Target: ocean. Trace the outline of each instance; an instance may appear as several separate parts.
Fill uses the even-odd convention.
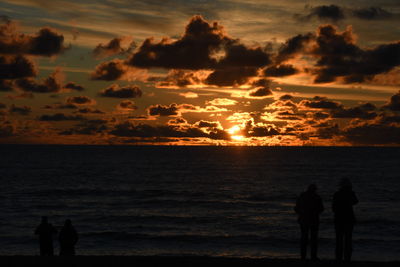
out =
[[[0,150],[0,255],[35,255],[39,253],[37,237],[33,233],[42,216],[48,216],[51,223],[59,230],[67,218],[71,219],[80,236],[76,249],[78,255],[206,255],[211,256],[293,258],[299,258],[299,228],[293,208],[297,197],[311,183],[316,183],[326,210],[322,213],[319,237],[319,258],[333,260],[335,243],[331,200],[340,179],[345,177],[350,178],[360,202],[355,207],[357,222],[353,235],[354,244],[353,260],[400,260],[400,148],[370,147],[193,147],[171,146],[82,146],[34,145],[1,145]],[[55,249],[57,254],[58,245],[55,239]]]

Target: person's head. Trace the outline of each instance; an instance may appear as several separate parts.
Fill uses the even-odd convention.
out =
[[[307,191],[311,193],[315,193],[317,190],[317,186],[314,184],[310,184],[308,187]]]
[[[43,223],[48,223],[48,219],[47,216],[42,216],[41,221]]]
[[[69,227],[73,224],[72,223],[70,219],[66,219],[65,222],[65,224],[64,225],[68,227]]]
[[[351,181],[347,178],[342,178],[339,183],[339,187],[342,189],[352,189],[352,185]]]

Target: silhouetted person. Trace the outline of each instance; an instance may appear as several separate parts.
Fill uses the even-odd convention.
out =
[[[350,261],[352,254],[352,235],[353,229],[355,222],[355,218],[353,209],[353,205],[357,204],[358,200],[355,194],[352,190],[352,185],[349,179],[343,178],[339,185],[340,187],[338,191],[334,194],[333,198],[332,209],[334,213],[334,218],[336,237],[336,260],[341,261],[343,260],[343,255],[345,261]]]
[[[78,240],[78,235],[77,231],[73,227],[70,219],[67,219],[64,225],[61,230],[59,235],[60,251],[60,255],[63,256],[71,256],[75,255],[75,246]]]
[[[35,233],[35,234],[39,236],[40,250],[40,255],[43,256],[52,256],[54,255],[53,242],[53,234],[57,234],[57,231],[52,225],[48,223],[48,220],[46,216],[42,216],[41,224],[36,228]]]
[[[318,237],[319,223],[319,216],[323,211],[324,209],[321,197],[316,193],[317,189],[316,185],[312,184],[308,186],[307,191],[303,192],[298,198],[296,202],[295,211],[298,215],[298,221],[300,225],[301,233],[301,259],[305,261],[307,254],[307,248],[309,239],[310,239],[311,255],[311,260],[317,260]]]

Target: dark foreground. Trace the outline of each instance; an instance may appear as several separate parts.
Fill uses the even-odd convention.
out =
[[[47,266],[113,266],[152,266],[193,267],[230,266],[228,267],[241,266],[261,267],[274,266],[278,267],[317,266],[345,266],[360,267],[364,266],[369,267],[390,267],[399,266],[399,262],[353,262],[349,264],[344,263],[340,264],[330,260],[322,260],[317,262],[296,260],[290,259],[259,259],[237,258],[213,257],[206,257],[184,256],[180,257],[166,256],[145,256],[141,257],[135,256],[77,256],[72,258],[54,257],[24,256],[0,256],[0,266]]]

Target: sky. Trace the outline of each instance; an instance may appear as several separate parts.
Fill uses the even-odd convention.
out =
[[[54,0],[1,0],[0,5],[0,144],[105,144],[166,145],[337,146],[396,146],[400,144],[400,4],[398,0],[277,1],[255,0],[151,0],[145,1],[123,0],[77,1]]]

